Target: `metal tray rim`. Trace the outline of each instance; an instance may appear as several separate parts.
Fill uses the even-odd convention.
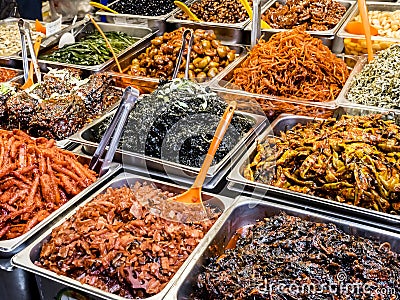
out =
[[[99,189],[53,225],[27,247],[17,254],[12,257],[11,264],[14,266],[35,274],[57,282],[62,284],[66,284],[73,287],[86,292],[89,290],[98,294],[106,299],[120,299],[127,299],[91,286],[86,284],[80,284],[79,281],[72,279],[62,275],[58,275],[54,272],[34,265],[29,258],[32,250],[37,244],[39,244],[49,236],[54,228],[59,226],[76,213],[77,210],[91,201],[98,195],[102,193],[110,186],[114,183],[122,179],[127,179],[142,180],[162,184],[165,186],[176,188],[182,188],[177,185],[163,182],[162,181],[148,178],[142,176],[124,172],[122,167],[119,174],[114,178],[105,184]],[[222,221],[222,215],[221,215],[202,239],[193,251],[164,288],[161,292],[145,299],[149,299],[150,300],[164,298],[165,296],[187,267],[190,262],[210,239],[214,227],[219,226]],[[215,195],[204,191],[203,194],[218,198],[225,206],[225,211],[229,210],[232,207],[234,200],[225,196]]]
[[[334,1],[338,2],[342,4],[344,3],[349,5],[349,7],[341,19],[338,24],[335,25],[335,27],[329,30],[323,31],[305,31],[308,33],[313,36],[329,37],[330,36],[334,37],[337,34],[341,27],[343,23],[347,20],[349,15],[353,12],[356,3],[355,1],[345,0],[336,0]],[[261,32],[277,33],[280,32],[287,31],[290,29],[274,29],[270,28],[272,29],[262,29]],[[274,4],[279,0],[272,0],[267,3],[262,9],[261,14],[262,14]],[[245,31],[250,31],[252,30],[252,26],[251,22],[246,26]]]
[[[101,64],[90,66],[66,63],[41,59],[37,59],[40,66],[53,66],[70,68],[74,68],[92,71],[93,72],[98,72],[103,70],[109,66],[114,60],[113,56],[111,58]],[[155,34],[159,31],[154,31],[150,28],[142,26],[133,26],[126,24],[115,24],[102,22],[98,22],[99,26],[123,27],[133,29],[131,28],[136,28],[148,31],[148,34],[143,37],[139,38],[136,42],[126,48],[117,54],[117,58],[119,58],[127,53],[132,50],[138,47],[145,41],[154,34]],[[85,28],[92,23],[88,21],[81,26]],[[56,39],[58,41],[60,37]],[[19,58],[20,61],[23,58]]]
[[[210,167],[207,173],[207,177],[214,177],[223,167],[229,160],[234,159],[235,155],[239,153],[240,150],[246,143],[248,141],[254,137],[254,135],[261,131],[265,126],[267,119],[261,115],[257,115],[249,113],[243,112],[238,111],[237,113],[244,115],[251,118],[255,121],[255,124],[250,131],[245,134],[236,145],[219,163],[215,165]],[[196,168],[187,166],[157,158],[152,157],[141,154],[120,149],[117,149],[116,153],[119,154],[133,157],[138,158],[144,161],[151,161],[161,165],[197,174],[200,168]],[[114,115],[115,110],[109,112],[83,128],[69,138],[70,141],[76,142],[80,144],[95,147],[99,145],[91,141],[86,141],[82,136],[83,133],[90,128],[95,126],[103,121],[108,117]]]
[[[314,203],[319,203],[328,206],[335,207],[341,210],[344,210],[348,212],[355,212],[364,214],[374,218],[378,217],[392,223],[394,221],[400,224],[400,216],[393,215],[360,207],[338,202],[324,198],[292,191],[257,182],[250,181],[242,176],[241,171],[242,167],[246,164],[248,158],[256,149],[256,143],[253,144],[242,156],[235,165],[227,177],[227,181],[247,187],[257,188],[265,193],[269,192],[277,194],[283,194],[291,196],[295,199],[305,199],[310,200],[310,206]],[[286,118],[294,118],[313,121],[317,118],[303,116],[299,116],[288,114],[281,114],[262,134],[258,136],[257,140],[264,140],[268,134],[272,132],[274,128],[278,123]]]
[[[358,5],[357,1],[354,4],[354,8],[351,14],[349,14],[347,18],[342,24],[338,32],[337,31],[337,36],[341,38],[364,39],[365,39],[365,36],[361,35],[347,33],[345,29],[348,23],[354,19],[359,12]],[[380,9],[375,9],[374,7],[378,6],[379,7],[392,7],[396,8],[400,10],[400,3],[398,2],[373,2],[368,1],[367,4],[367,9],[372,11],[373,10],[382,10]],[[400,38],[393,38],[381,36],[371,36],[371,39],[374,41],[400,42]]]
[[[167,293],[168,299],[178,299],[178,294],[181,287],[189,275],[196,264],[198,259],[203,256],[205,251],[212,243],[219,231],[223,229],[225,223],[236,209],[246,205],[253,207],[260,205],[266,209],[271,207],[276,208],[282,211],[285,211],[289,214],[294,213],[322,219],[324,223],[329,223],[340,224],[344,226],[352,227],[372,233],[376,233],[376,235],[383,235],[390,236],[396,239],[400,239],[400,233],[396,233],[360,223],[354,220],[350,220],[341,214],[327,215],[320,211],[315,211],[306,207],[299,208],[290,206],[290,204],[286,202],[285,204],[276,203],[271,201],[265,201],[261,202],[246,196],[237,196],[232,206],[220,217],[221,221],[218,225],[213,227],[212,237],[209,240],[204,248],[199,251],[197,256],[191,260],[189,264],[181,276],[171,290]],[[272,200],[274,198],[268,197]]]

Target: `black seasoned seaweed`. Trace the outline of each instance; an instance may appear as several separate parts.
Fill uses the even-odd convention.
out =
[[[205,265],[197,279],[197,286],[191,299],[241,299],[312,300],[399,299],[400,295],[400,263],[398,254],[391,250],[391,245],[387,242],[381,243],[365,238],[347,234],[330,223],[316,223],[282,213],[258,222],[238,238],[233,248],[228,249],[218,257],[212,258],[209,264]]]
[[[146,95],[139,101],[129,117],[120,145],[125,150],[137,153],[143,153],[149,156],[159,158],[193,167],[200,167],[207,152],[216,128],[227,105],[217,94],[190,81],[177,79],[165,84],[150,95]],[[251,129],[254,124],[253,120],[235,113],[231,124],[215,156],[213,163],[215,164],[222,160],[246,133]],[[90,129],[94,141],[99,143],[110,122],[109,118],[98,126]]]

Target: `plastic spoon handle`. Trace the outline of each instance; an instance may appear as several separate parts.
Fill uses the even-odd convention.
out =
[[[253,12],[247,0],[240,0],[241,3],[244,7],[248,14],[251,20],[253,17]],[[266,21],[261,20],[261,28],[264,29],[271,29],[271,28],[268,23],[264,22]]]
[[[109,48],[117,65],[119,72],[119,73],[123,73],[123,72],[117,57],[109,41],[105,35],[102,29],[101,28],[93,18],[91,15],[86,15],[88,16],[90,20],[102,36],[106,43],[108,48]]]
[[[93,1],[89,2],[90,5],[96,8],[102,9],[106,11],[108,11],[115,14],[119,14],[119,13],[106,6],[96,2],[91,2]]]
[[[188,15],[190,20],[198,22],[202,21],[192,12],[191,11],[183,2],[178,1],[174,1],[174,4],[178,7]]]
[[[371,33],[368,15],[368,13],[365,0],[358,0],[359,11],[360,13],[364,29],[368,54],[368,61],[370,61],[373,59],[372,42],[371,37]]]
[[[207,154],[204,160],[200,170],[193,184],[192,188],[201,188],[203,184],[216,152],[230,124],[236,108],[238,104],[234,101],[231,101],[224,113],[220,122],[219,123],[214,135],[212,142],[210,146]]]

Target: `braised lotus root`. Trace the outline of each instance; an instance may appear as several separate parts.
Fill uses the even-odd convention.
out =
[[[182,44],[182,34],[185,28],[180,28],[172,32],[165,33],[161,36],[154,38],[151,42],[152,45],[137,57],[133,59],[127,74],[138,76],[171,79],[179,51]],[[191,54],[191,61],[189,67],[189,77],[203,79],[207,77],[214,77],[235,59],[235,51],[224,45],[217,39],[215,33],[211,30],[196,29],[194,32],[194,39]],[[186,61],[186,57],[182,57],[182,63],[178,74],[178,78],[183,78]],[[186,50],[183,54],[186,55]]]
[[[143,200],[157,202],[164,201],[173,194],[159,189],[151,184],[137,182],[133,187],[110,188],[77,210],[74,215],[52,231],[51,237],[42,247],[39,260],[36,265],[103,290],[130,299],[144,298],[158,293],[163,289],[185,261],[217,219],[212,219],[199,223],[184,224],[168,221],[150,213],[149,208],[141,204]]]
[[[279,96],[294,99],[323,102],[333,101],[337,97],[344,85],[349,75],[345,62],[332,53],[329,48],[322,44],[321,40],[313,37],[305,32],[305,26],[299,26],[292,30],[278,33],[272,36],[270,40],[266,41],[260,39],[257,45],[252,49],[247,58],[240,66],[234,70],[233,83],[248,92],[268,95]]]
[[[390,120],[385,120],[382,115],[370,115],[368,116],[344,116],[338,121],[332,118],[325,120],[312,122],[305,125],[299,124],[275,137],[268,137],[257,145],[257,154],[244,171],[244,177],[249,180],[259,182],[286,189],[378,211],[394,214],[400,214],[400,170],[399,166],[400,148],[400,127]]]
[[[269,24],[272,28],[285,29],[291,29],[299,25],[306,24],[307,30],[314,31],[325,31],[334,28],[339,23],[346,12],[346,7],[337,1],[329,0],[287,0],[284,6],[278,1],[272,6],[262,15],[262,19]]]
[[[380,242],[346,233],[332,223],[317,223],[282,213],[260,221],[240,232],[243,228],[237,231],[239,237],[233,247],[225,250],[222,255],[210,259],[206,265],[201,267],[201,272],[198,277],[196,291],[190,298],[196,300],[210,299],[231,300],[325,300],[398,299],[400,295],[400,265],[399,254],[393,251],[389,242]]]
[[[96,173],[81,164],[73,153],[59,148],[55,145],[55,141],[43,138],[33,139],[23,132],[19,130],[10,131],[0,130],[0,240],[15,238],[27,232],[77,194],[96,180]]]

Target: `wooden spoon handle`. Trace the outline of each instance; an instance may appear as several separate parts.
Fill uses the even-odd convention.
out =
[[[200,188],[203,184],[216,152],[229,126],[235,111],[237,104],[234,100],[228,106],[225,111],[219,123],[214,135],[213,139],[211,143],[207,154],[204,160],[201,168],[198,174],[192,187],[195,188]]]

